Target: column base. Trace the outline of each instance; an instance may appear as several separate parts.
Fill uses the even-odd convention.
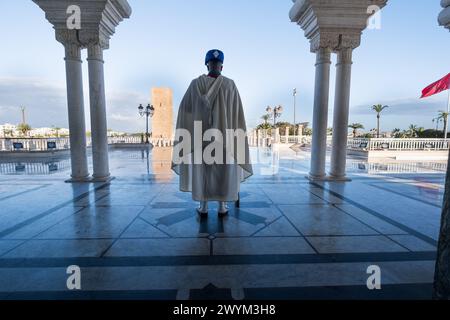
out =
[[[67,180],[65,180],[65,183],[106,183],[110,182],[116,178],[114,177],[102,177],[98,178],[90,177],[89,176],[85,178],[71,178]]]
[[[75,178],[73,177],[67,180],[65,180],[65,183],[91,183],[91,179],[90,176],[85,176],[87,177],[79,178]]]
[[[330,175],[320,176],[313,176],[309,175],[305,178],[312,182],[350,182],[353,180],[346,176],[340,177],[335,177]]]
[[[109,176],[107,177],[92,177],[91,180],[92,183],[103,182],[110,182],[115,179],[115,177]]]
[[[312,182],[315,182],[328,181],[328,177],[326,175],[322,176],[318,176],[309,175],[305,176],[305,178]]]
[[[346,176],[337,176],[329,175],[328,177],[328,181],[337,182],[350,182],[353,180],[351,179]]]

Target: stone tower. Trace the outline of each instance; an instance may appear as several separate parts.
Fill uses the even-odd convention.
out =
[[[171,141],[173,140],[174,133],[173,122],[173,99],[172,90],[168,88],[152,88],[151,92],[152,100],[152,104],[155,109],[155,113],[152,119],[152,140],[161,139]]]

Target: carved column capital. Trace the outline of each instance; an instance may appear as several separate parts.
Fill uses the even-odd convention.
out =
[[[342,64],[350,64],[354,63],[352,61],[353,49],[349,47],[345,48],[343,48],[338,51],[337,63],[336,65],[338,66]]]
[[[361,32],[357,31],[355,32],[340,33],[339,36],[338,46],[333,49],[337,52],[343,49],[349,48],[353,50],[354,49],[360,46],[361,42]]]
[[[441,0],[441,5],[444,9],[443,10],[439,15],[438,20],[440,25],[446,27],[444,28],[450,29],[450,0]]]
[[[316,51],[316,66],[322,64],[331,64],[331,52],[332,52],[330,48],[322,47]]]
[[[79,38],[81,43],[82,43],[88,48],[91,46],[99,46],[103,49],[108,49],[109,47],[109,38],[102,33],[98,30],[82,30],[79,34]]]
[[[89,43],[87,48],[88,50],[88,61],[91,60],[97,60],[103,62],[104,62],[103,57],[103,47],[99,44],[94,42],[90,42],[92,43]]]
[[[60,29],[55,31],[57,41],[64,45],[66,54],[65,58],[68,60],[72,60],[81,61],[81,49],[83,48],[82,44],[78,41],[77,32],[76,30]]]
[[[320,30],[311,40],[311,52],[317,52],[321,48],[330,48],[334,52],[339,52],[343,48],[349,48],[354,49],[360,46],[361,40],[361,31],[335,30]]]
[[[315,36],[311,38],[310,42],[311,44],[311,52],[317,52],[322,48],[328,48],[332,50],[339,45],[339,35],[333,32],[327,31],[319,31]]]

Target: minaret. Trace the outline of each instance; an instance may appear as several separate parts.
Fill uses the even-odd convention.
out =
[[[174,137],[173,118],[173,97],[172,90],[168,88],[152,88],[151,91],[152,100],[152,104],[155,109],[154,115],[152,118],[152,141],[162,140],[164,142],[172,142]]]

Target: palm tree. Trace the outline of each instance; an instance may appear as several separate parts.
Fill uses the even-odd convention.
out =
[[[393,133],[391,133],[394,138],[398,138],[400,137],[401,129],[397,128],[396,128],[391,132]]]
[[[58,137],[59,139],[59,132],[61,129],[60,127],[52,126],[52,130],[55,134],[57,139]]]
[[[360,123],[354,123],[349,125],[349,128],[353,129],[353,137],[356,138],[357,134],[357,130],[360,129],[364,129],[364,126]]]
[[[439,111],[438,120],[443,120],[444,124],[444,138],[447,139],[448,127],[448,119],[449,113],[445,111]]]
[[[417,125],[415,125],[411,124],[408,129],[408,134],[410,138],[415,138],[417,135],[418,128]]]
[[[27,124],[23,123],[18,125],[18,130],[25,136],[26,136],[28,132],[32,130],[31,126]]]
[[[419,127],[416,132],[418,138],[419,136],[419,138],[423,137],[423,136],[425,132],[425,128],[423,127]]]
[[[265,126],[266,125],[267,125],[269,120],[271,119],[271,116],[268,114],[264,115],[260,118],[264,121]]]
[[[377,138],[381,137],[380,136],[380,122],[381,114],[383,110],[389,107],[390,106],[383,106],[380,104],[376,105],[374,105],[372,106],[372,110],[374,110],[377,114]]]

